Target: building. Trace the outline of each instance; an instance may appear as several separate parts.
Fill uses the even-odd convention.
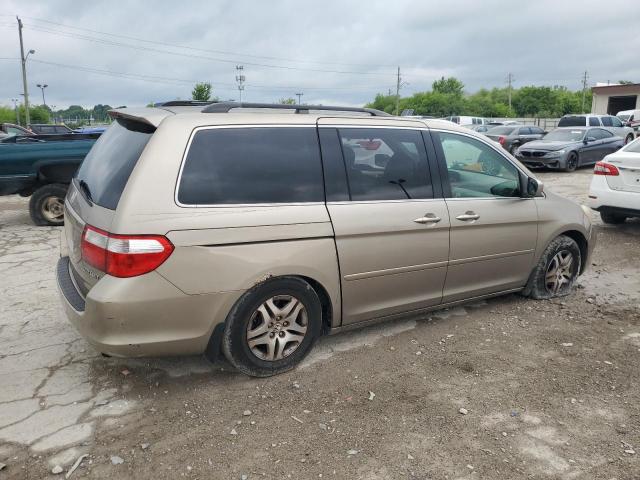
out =
[[[619,111],[640,109],[640,83],[634,83],[632,84],[598,84],[592,88],[593,97],[591,112],[595,114],[607,114],[616,115]]]

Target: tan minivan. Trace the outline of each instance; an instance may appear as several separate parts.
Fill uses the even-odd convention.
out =
[[[230,363],[249,375],[268,376],[291,369],[307,354],[319,336],[376,321],[451,306],[462,302],[518,291],[538,300],[567,294],[586,265],[594,243],[587,209],[543,189],[532,174],[499,146],[481,135],[446,121],[405,119],[369,109],[256,104],[168,102],[153,108],[113,110],[113,124],[98,140],[74,178],[66,199],[62,254],[57,267],[58,285],[69,320],[96,349],[111,356],[135,356],[205,354],[213,360],[221,350]]]

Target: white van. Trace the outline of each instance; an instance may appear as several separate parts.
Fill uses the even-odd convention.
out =
[[[621,120],[624,125],[633,128],[635,134],[637,137],[640,133],[640,109],[635,109],[633,110],[627,110],[618,112],[616,116]]]

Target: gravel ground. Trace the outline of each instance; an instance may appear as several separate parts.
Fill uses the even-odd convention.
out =
[[[558,478],[563,479],[640,479],[640,235],[640,220],[617,226],[605,226],[596,218],[599,239],[591,267],[571,296],[555,301],[533,301],[513,295],[322,339],[300,369],[271,379],[250,379],[221,364],[213,366],[200,358],[123,360],[102,358],[81,339],[64,318],[55,287],[54,266],[58,256],[59,229],[32,227],[24,198],[3,196],[0,201],[0,454],[0,479],[59,478],[50,471],[58,465],[66,473],[78,458],[87,454],[70,478],[237,479],[247,478],[478,479]],[[584,203],[591,174],[589,168],[572,174],[544,172],[538,174],[548,187]]]

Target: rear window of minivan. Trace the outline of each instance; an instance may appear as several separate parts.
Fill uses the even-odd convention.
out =
[[[559,119],[558,127],[584,126],[586,126],[586,116],[566,116]]]
[[[303,127],[206,128],[198,131],[193,136],[180,176],[177,198],[179,205],[202,206],[225,204],[246,204],[324,202],[323,178],[317,133],[314,127]]]
[[[90,195],[91,202],[108,209],[115,210],[127,182],[141,154],[155,130],[153,126],[143,123],[121,119],[117,119],[100,137],[86,156],[76,175],[76,180],[85,186],[79,189],[86,195]]]

